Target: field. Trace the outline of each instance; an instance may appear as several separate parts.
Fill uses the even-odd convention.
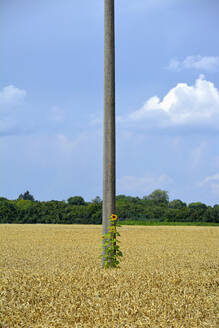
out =
[[[61,327],[102,328],[106,327],[115,328],[135,327],[166,328],[186,328],[219,327],[219,321],[217,317],[219,310],[219,227],[151,226],[123,226],[117,229],[120,233],[120,248],[123,253],[119,269],[101,269],[101,261],[98,257],[101,253],[101,238],[102,230],[101,225],[2,225],[0,227],[0,244],[1,264],[0,287],[0,328]]]
[[[154,220],[127,220],[120,222],[120,224],[129,225],[136,225],[153,226],[215,226],[219,227],[219,223],[205,222],[169,222]]]

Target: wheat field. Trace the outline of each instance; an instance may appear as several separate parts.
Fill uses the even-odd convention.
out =
[[[98,257],[102,251],[101,241],[102,229],[101,225],[0,225],[0,245],[1,263],[0,286],[0,328],[33,327],[61,327],[102,328],[106,327],[115,328],[135,327],[166,328],[186,328],[219,327],[219,227],[214,227],[122,226],[117,229],[120,233],[120,248],[123,253],[120,264],[121,269],[102,269],[101,261]]]

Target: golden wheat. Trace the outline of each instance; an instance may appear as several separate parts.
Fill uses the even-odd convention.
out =
[[[25,327],[45,327],[118,328],[132,327],[169,328],[188,328],[217,327],[217,319],[219,299],[218,295],[219,277],[219,227],[168,227],[122,226],[119,230],[121,235],[120,239],[120,247],[123,253],[120,265],[122,269],[101,269],[101,261],[98,257],[102,251],[102,243],[101,239],[102,229],[100,225],[0,225],[1,278],[0,291],[0,327],[8,328]]]

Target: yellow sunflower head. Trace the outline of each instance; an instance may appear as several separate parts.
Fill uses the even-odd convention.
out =
[[[113,220],[117,220],[118,219],[117,215],[113,214],[109,217]]]

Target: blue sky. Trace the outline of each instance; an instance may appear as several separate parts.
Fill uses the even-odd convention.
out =
[[[133,1],[119,0],[115,2],[116,16],[116,90],[117,174],[116,185],[117,193],[142,197],[157,189],[168,190],[170,199],[180,199],[188,203],[198,201],[213,205],[219,202],[219,55],[218,22],[219,0],[137,0]],[[0,195],[13,200],[28,189],[39,200],[65,200],[74,195],[82,195],[88,202],[97,195],[102,196],[103,81],[103,0],[62,0],[33,1],[23,0],[2,0],[0,4],[0,37],[1,41],[0,64],[0,173]]]

